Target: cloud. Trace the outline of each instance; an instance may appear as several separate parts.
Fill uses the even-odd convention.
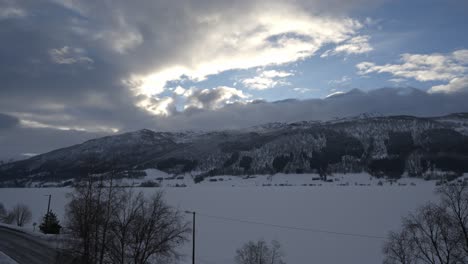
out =
[[[175,103],[174,105],[175,101],[174,98],[170,97],[166,96],[168,97],[158,98],[147,98],[147,99],[140,102],[142,105],[140,105],[156,115],[163,116],[168,116],[176,112]]]
[[[322,57],[327,57],[333,55],[337,55],[342,53],[346,55],[367,53],[373,50],[373,47],[369,44],[370,36],[366,35],[360,35],[362,36],[357,36],[352,38],[348,40],[342,44],[338,45],[333,49],[330,49],[324,52],[321,56]]]
[[[458,50],[453,52],[452,55],[455,60],[463,64],[468,64],[468,49],[463,49],[465,50]]]
[[[10,18],[2,20],[0,59],[0,77],[2,84],[0,91],[0,112],[11,113],[22,120],[22,126],[49,129],[71,129],[91,131],[122,131],[148,127],[155,122],[155,115],[173,115],[176,107],[183,107],[193,89],[185,89],[184,94],[171,94],[183,90],[171,87],[167,82],[173,80],[200,81],[227,70],[265,68],[299,61],[315,55],[325,45],[338,45],[360,34],[363,24],[350,16],[349,11],[376,1],[365,0],[343,1],[326,1],[320,0],[306,1],[260,0],[218,1],[206,0],[194,1],[176,0],[140,1],[136,3],[121,0],[111,1],[76,1],[64,0],[42,1],[18,1],[0,0],[0,10]],[[229,83],[191,84],[205,88],[231,85],[232,79]],[[278,75],[272,77],[273,72],[265,71],[266,77],[278,80],[289,77]],[[225,103],[253,100],[259,98],[232,98]],[[206,107],[214,107],[209,102]]]
[[[293,91],[304,94],[304,93],[313,92],[319,91],[319,89],[313,88],[305,88],[295,87],[297,88],[293,88]]]
[[[351,79],[350,77],[345,75],[346,76],[342,76],[340,79],[332,80],[331,80],[327,83],[330,85],[336,86],[337,85],[341,85],[347,83],[349,83]]]
[[[15,160],[27,158],[26,154],[38,154],[48,152],[60,148],[82,143],[87,140],[107,135],[107,133],[99,133],[71,130],[59,130],[47,128],[31,128],[19,126],[8,130],[0,130],[0,145],[2,146],[0,150],[0,160],[7,161],[10,159],[15,159]]]
[[[0,130],[5,129],[13,128],[19,124],[19,120],[16,117],[9,115],[1,113],[0,114]]]
[[[466,88],[466,75],[468,72],[468,50],[457,50],[448,54],[435,53],[433,54],[402,54],[400,60],[401,64],[393,64],[377,65],[371,62],[362,62],[356,65],[359,74],[364,75],[372,73],[387,73],[397,77],[390,80],[401,82],[404,79],[414,79],[421,82],[434,81],[448,81],[447,84],[433,86],[429,91],[432,92],[444,92],[448,93],[461,91]]]
[[[21,153],[21,155],[26,157],[27,158],[33,157],[39,155],[38,153]]]
[[[190,92],[186,89],[180,86],[178,86],[173,90],[176,95],[180,95],[180,96],[184,95],[188,95],[188,92]]]
[[[27,16],[27,12],[23,8],[19,7],[15,1],[3,0],[1,1],[0,2],[0,21],[2,20],[16,18],[22,18]]]
[[[450,93],[464,91],[468,91],[468,77],[461,77],[459,78],[455,78],[451,80],[448,84],[442,85],[433,86],[429,91],[429,92],[434,93],[441,92],[446,93]]]
[[[422,55],[424,54],[401,54],[401,64],[391,64],[379,65],[369,62],[363,62],[356,65],[359,71],[359,74],[380,73],[388,73],[398,77],[411,78],[420,81],[444,81],[452,79],[467,71],[466,65],[456,57],[455,52],[447,55],[439,54]],[[460,54],[461,50],[457,52]]]
[[[189,110],[194,108],[197,109],[202,109],[215,110],[223,107],[230,104],[241,102],[250,97],[250,95],[246,94],[240,90],[231,87],[222,86],[212,89],[202,89],[192,90],[191,94],[188,96],[187,101],[184,108]]]
[[[66,46],[62,47],[64,48],[56,49],[50,49],[49,52],[50,57],[53,62],[57,64],[74,64],[78,63],[85,64],[91,64],[95,62],[90,58],[84,55],[85,53],[86,52],[82,49],[78,48],[73,48]]]
[[[396,83],[401,83],[407,81],[407,79],[401,78],[392,78],[387,81],[391,82]]]
[[[366,92],[352,90],[348,92],[341,92],[339,96],[332,96],[322,99],[294,100],[286,100],[275,102],[268,102],[262,101],[228,104],[221,108],[209,107],[209,102],[202,108],[198,108],[197,111],[181,111],[165,117],[155,117],[156,121],[151,129],[160,130],[188,130],[237,129],[272,122],[292,122],[308,120],[328,120],[336,118],[354,116],[364,113],[375,113],[383,115],[400,115],[433,116],[443,115],[456,112],[468,112],[468,106],[466,102],[468,98],[468,93],[451,94],[439,93],[430,93],[414,88],[382,88]],[[200,99],[201,101],[216,102],[216,99]]]
[[[449,84],[435,86],[431,88],[430,92],[455,92],[461,90],[465,80],[464,76],[468,73],[468,50],[457,50],[448,54],[435,53],[433,54],[402,54],[400,60],[401,64],[393,64],[377,65],[371,62],[362,62],[356,65],[359,74],[364,75],[372,73],[387,73],[399,78],[414,79],[421,82],[432,81],[449,81]]]
[[[75,131],[98,132],[113,133],[115,133],[120,132],[118,128],[103,126],[95,125],[88,127],[76,125],[71,124],[67,126],[51,124],[49,123],[44,123],[37,121],[25,119],[20,119],[19,122],[21,126],[29,128],[45,128],[58,130],[71,131],[71,130]]]
[[[335,96],[345,94],[345,92],[341,91],[338,91],[334,92],[330,94],[329,94],[324,98],[329,98]]]
[[[266,71],[262,71],[259,75],[254,77],[241,80],[241,83],[246,87],[251,89],[262,90],[273,88],[279,85],[286,85],[289,83],[283,78],[294,75],[293,73],[284,71],[268,70]]]
[[[235,4],[235,9],[226,8],[221,10],[218,6],[226,3],[209,3],[213,5],[202,12],[200,8],[189,5],[184,5],[187,10],[181,15],[177,7],[172,15],[181,19],[178,23],[163,29],[157,27],[158,22],[152,21],[151,26],[156,25],[154,30],[144,31],[136,25],[145,25],[149,19],[154,20],[154,13],[148,14],[143,9],[138,15],[138,24],[133,23],[135,19],[129,11],[120,12],[118,18],[112,17],[109,21],[116,20],[125,20],[125,24],[132,26],[130,31],[142,34],[142,42],[129,53],[141,58],[141,65],[134,69],[127,78],[123,78],[126,84],[130,84],[131,89],[136,96],[152,97],[167,91],[166,83],[170,81],[178,80],[183,76],[194,82],[204,81],[208,76],[235,69],[245,69],[290,63],[310,57],[326,44],[338,44],[354,37],[363,26],[358,20],[342,16],[317,16],[300,8],[300,3],[291,3],[283,1],[268,2],[268,8],[261,4],[244,1]],[[265,89],[272,86],[266,79],[251,80],[253,89]],[[149,54],[158,54],[158,58],[150,62],[139,55],[144,51],[147,58]],[[116,22],[108,26],[112,30],[119,31],[121,22]],[[139,106],[150,107],[146,103]],[[142,64],[147,67],[138,69]],[[86,12],[85,16],[94,16]],[[179,27],[186,26],[191,30]]]
[[[385,115],[437,116],[457,112],[468,112],[468,93],[449,94],[445,93],[429,93],[413,88],[383,88],[365,92],[356,90],[322,99],[296,100],[285,100],[277,102],[267,102],[258,100],[250,102],[248,96],[232,88],[225,87],[212,90],[195,90],[191,99],[198,108],[191,107],[183,111],[176,111],[170,115],[153,117],[152,122],[145,125],[132,127],[132,131],[144,127],[158,131],[205,130],[203,131],[243,128],[271,122],[292,122],[308,120],[328,120],[336,118],[355,116],[364,113],[375,113]],[[59,130],[47,128],[35,128],[18,126],[9,130],[0,131],[0,143],[2,147],[0,154],[0,159],[4,159],[14,154],[19,158],[21,153],[43,153],[57,148],[79,143],[85,140],[111,133],[109,132],[100,132],[92,133],[84,131],[68,130]],[[236,100],[245,101],[242,103],[227,103]]]

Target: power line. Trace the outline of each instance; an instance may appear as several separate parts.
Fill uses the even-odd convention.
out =
[[[317,229],[308,228],[293,226],[280,225],[276,224],[266,223],[254,221],[240,219],[218,216],[211,215],[200,213],[197,210],[197,214],[210,218],[228,221],[233,222],[237,222],[250,224],[266,226],[284,229],[303,231],[309,232],[320,233],[347,236],[366,238],[375,239],[386,239],[385,237],[372,235],[353,233],[349,233],[333,231]]]

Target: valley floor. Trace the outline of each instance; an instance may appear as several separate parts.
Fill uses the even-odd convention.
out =
[[[286,254],[286,262],[290,264],[315,263],[329,264],[336,263],[354,263],[373,264],[382,262],[382,245],[388,232],[399,228],[402,217],[426,202],[437,199],[434,193],[436,182],[406,178],[397,183],[383,182],[381,187],[378,179],[372,179],[367,175],[335,175],[340,180],[327,183],[311,179],[317,175],[278,175],[269,180],[265,175],[247,179],[230,176],[218,176],[216,181],[194,185],[187,183],[187,188],[171,188],[169,183],[174,184],[185,179],[171,179],[161,188],[137,188],[148,195],[163,188],[168,202],[181,210],[197,211],[197,263],[210,264],[221,263],[232,264],[236,249],[249,240],[263,239],[268,240],[276,239],[281,243]],[[67,202],[66,195],[72,188],[5,188],[0,190],[0,201],[8,208],[19,202],[29,205],[33,212],[33,221],[39,223],[47,208],[47,195],[52,194],[51,208],[63,220],[65,206]],[[180,249],[188,256],[180,263],[190,263],[191,246],[190,242]],[[191,215],[187,215],[187,221],[191,220]]]

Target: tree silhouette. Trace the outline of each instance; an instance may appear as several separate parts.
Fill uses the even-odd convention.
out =
[[[42,232],[46,234],[59,234],[62,227],[60,224],[56,214],[51,211],[44,215],[43,220],[39,227]]]

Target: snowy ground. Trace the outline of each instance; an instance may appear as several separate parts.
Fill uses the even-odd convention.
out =
[[[35,240],[49,247],[57,249],[67,249],[70,241],[72,241],[70,235],[66,234],[45,234],[38,231],[38,227],[35,228],[32,224],[35,221],[39,226],[40,220],[34,221],[28,225],[27,226],[19,227],[15,225],[11,225],[0,223],[0,227],[4,227],[20,231],[30,236]]]
[[[434,192],[435,183],[414,179],[404,179],[397,183],[382,182],[383,186],[379,186],[377,179],[372,179],[366,174],[354,175],[335,175],[336,182],[324,183],[313,179],[317,175],[278,175],[269,180],[265,175],[247,179],[230,176],[218,176],[216,182],[208,181],[200,185],[192,185],[188,178],[163,180],[164,188],[138,188],[148,195],[160,189],[165,191],[167,201],[182,210],[193,210],[197,212],[197,255],[198,263],[207,264],[232,263],[236,249],[249,240],[263,239],[268,240],[275,239],[282,243],[288,264],[317,263],[352,263],[373,264],[382,262],[381,248],[384,239],[334,234],[329,232],[385,237],[389,231],[399,229],[401,217],[430,200],[436,199]],[[32,208],[34,221],[40,223],[40,217],[46,212],[48,194],[53,194],[51,207],[62,220],[66,201],[66,194],[71,188],[26,188],[24,189],[0,189],[0,201],[8,208],[19,202],[27,204]],[[190,263],[191,244],[187,244],[181,250],[187,254],[187,259],[181,263]],[[189,187],[183,188],[169,188],[178,182],[183,182]],[[227,218],[245,221],[266,223],[272,225],[262,225],[225,219]],[[287,229],[278,226],[298,227],[300,229]],[[155,172],[154,178],[165,177]],[[187,220],[191,220],[191,215],[187,215]]]
[[[2,252],[0,250],[0,264],[17,264],[17,262],[16,262],[8,256]]]

